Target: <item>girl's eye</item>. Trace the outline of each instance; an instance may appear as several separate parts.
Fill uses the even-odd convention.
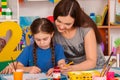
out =
[[[45,40],[45,41],[49,39],[47,38],[42,39]]]
[[[40,39],[36,39],[36,41],[40,41]]]

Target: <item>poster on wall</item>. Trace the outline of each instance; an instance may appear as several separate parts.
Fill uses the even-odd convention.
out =
[[[37,18],[39,18],[39,16],[20,16],[20,25],[22,29],[23,32],[21,41],[20,42],[20,49],[22,49],[27,45],[29,45],[33,43],[33,38],[30,32],[30,26],[34,19],[35,20]]]

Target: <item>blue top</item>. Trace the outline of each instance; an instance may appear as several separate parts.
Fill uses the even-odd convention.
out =
[[[49,69],[53,67],[52,60],[52,55],[51,51],[52,53],[51,48],[46,49],[42,49],[38,47],[36,50],[37,60],[37,67],[39,67],[40,68],[42,72],[47,72]],[[33,45],[32,45],[25,47],[21,54],[18,56],[17,61],[22,63],[24,66],[34,66],[33,61]],[[56,64],[59,60],[64,59],[65,59],[63,47],[61,45],[57,44],[55,44],[55,49],[54,47],[55,51],[54,50],[55,58],[55,62]]]

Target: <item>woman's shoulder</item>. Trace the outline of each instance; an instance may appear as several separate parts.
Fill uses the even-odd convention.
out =
[[[90,27],[79,27],[78,29],[80,34],[81,32],[84,37],[91,29],[92,31],[92,28]]]
[[[85,32],[91,30],[93,28],[89,27],[79,27],[78,29]]]

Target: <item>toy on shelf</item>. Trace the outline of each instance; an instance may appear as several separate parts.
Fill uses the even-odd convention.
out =
[[[2,19],[11,19],[12,17],[12,12],[10,8],[9,9],[7,0],[1,0],[1,11],[0,11],[2,14]]]
[[[115,45],[116,49],[117,47],[116,51],[117,55],[116,53],[117,57],[116,55],[117,61],[117,67],[120,67],[120,50],[118,51],[120,44],[120,38],[119,38],[114,41]]]
[[[61,0],[49,0],[50,2],[55,3],[59,2]]]
[[[12,12],[10,8],[7,8],[6,10],[6,14],[5,19],[7,19],[7,20],[12,18]]]

